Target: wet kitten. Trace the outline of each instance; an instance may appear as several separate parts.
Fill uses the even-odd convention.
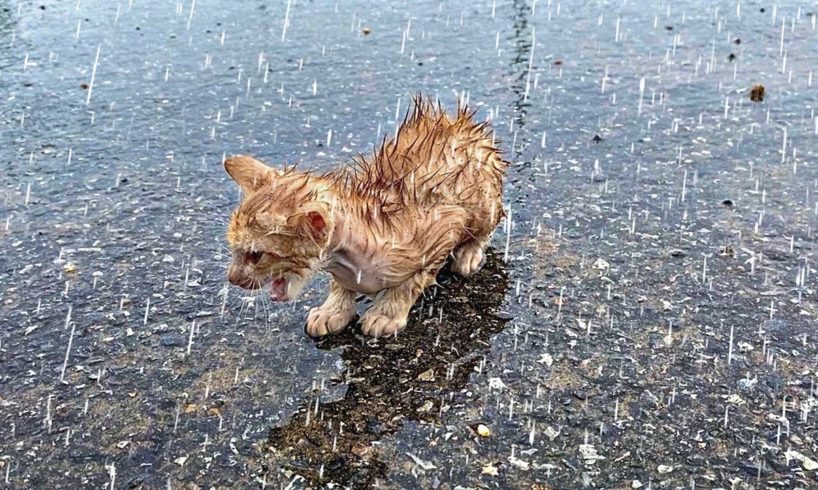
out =
[[[451,117],[438,106],[418,98],[394,138],[388,141],[369,159],[362,158],[353,166],[318,175],[291,170],[276,170],[248,156],[235,156],[224,161],[228,174],[240,185],[246,197],[232,214],[226,235],[234,256],[228,273],[230,282],[246,289],[269,288],[271,299],[284,302],[295,297],[310,277],[321,269],[332,275],[329,295],[323,305],[310,311],[305,332],[314,337],[343,331],[356,314],[355,301],[357,292],[373,296],[375,300],[360,320],[363,333],[372,336],[392,335],[405,327],[409,310],[424,289],[435,282],[435,276],[449,255],[453,256],[453,271],[469,276],[482,266],[484,248],[502,216],[502,186],[507,163],[502,159],[486,123],[476,123],[464,107]]]

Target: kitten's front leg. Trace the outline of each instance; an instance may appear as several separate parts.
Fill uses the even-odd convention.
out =
[[[375,337],[391,335],[405,328],[410,309],[425,288],[435,283],[437,273],[457,243],[461,241],[465,233],[466,211],[460,206],[440,205],[433,208],[431,212],[415,210],[417,214],[405,214],[397,222],[401,228],[411,230],[423,230],[420,241],[405,242],[402,255],[396,255],[392,258],[401,268],[422,263],[422,269],[418,270],[408,279],[398,286],[385,290],[361,318],[361,326],[363,334]]]
[[[421,271],[400,285],[386,290],[363,315],[361,319],[362,332],[366,335],[375,337],[388,336],[403,329],[406,325],[409,312],[415,302],[424,289],[434,283],[436,274],[428,271]]]
[[[350,323],[356,313],[355,292],[344,288],[333,279],[330,282],[330,291],[329,295],[323,304],[319,307],[312,309],[309,314],[306,327],[306,333],[312,337],[317,337],[340,332]]]

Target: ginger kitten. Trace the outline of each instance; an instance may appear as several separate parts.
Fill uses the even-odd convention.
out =
[[[474,113],[461,108],[451,117],[440,106],[416,97],[413,107],[393,138],[385,142],[371,158],[360,158],[355,164],[321,175],[289,169],[276,170],[249,156],[235,156],[224,161],[226,171],[240,185],[245,197],[230,219],[226,236],[234,256],[228,272],[229,282],[246,289],[269,288],[273,301],[293,300],[314,273],[324,270],[332,275],[329,295],[324,303],[310,312],[305,331],[314,337],[340,332],[356,315],[355,299],[358,292],[374,297],[373,305],[359,319],[363,333],[374,337],[394,334],[405,327],[410,308],[425,288],[434,283],[436,275],[449,255],[453,255],[453,271],[466,276],[478,271],[484,259],[484,249],[503,214],[502,202],[503,180],[507,166],[495,144],[488,124],[473,121]]]

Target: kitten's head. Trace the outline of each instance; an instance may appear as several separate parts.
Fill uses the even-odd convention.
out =
[[[224,165],[227,172],[240,186],[246,197],[231,216],[227,231],[227,239],[233,256],[228,275],[229,282],[246,289],[270,288],[270,297],[275,301],[285,301],[295,298],[308,280],[321,266],[332,228],[330,221],[329,205],[318,199],[319,184],[308,175],[291,170],[280,172],[250,157],[236,156],[226,160]]]

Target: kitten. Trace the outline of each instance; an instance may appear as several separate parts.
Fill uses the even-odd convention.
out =
[[[405,327],[409,310],[425,288],[435,283],[435,276],[449,255],[453,256],[452,270],[466,277],[479,269],[484,259],[484,249],[503,214],[502,204],[503,179],[507,166],[496,147],[488,123],[475,123],[472,113],[461,107],[453,117],[446,114],[440,106],[416,97],[412,113],[407,115],[394,138],[387,140],[371,158],[361,158],[349,166],[320,175],[288,169],[276,170],[249,156],[235,156],[224,161],[226,171],[239,185],[246,197],[231,216],[226,236],[234,256],[228,272],[229,282],[246,289],[268,288],[274,302],[294,299],[310,277],[322,269],[332,275],[329,295],[321,307],[311,309],[305,331],[314,337],[340,332],[356,315],[355,299],[358,292],[375,297],[373,303],[360,319],[363,334],[377,337],[394,334]]]

